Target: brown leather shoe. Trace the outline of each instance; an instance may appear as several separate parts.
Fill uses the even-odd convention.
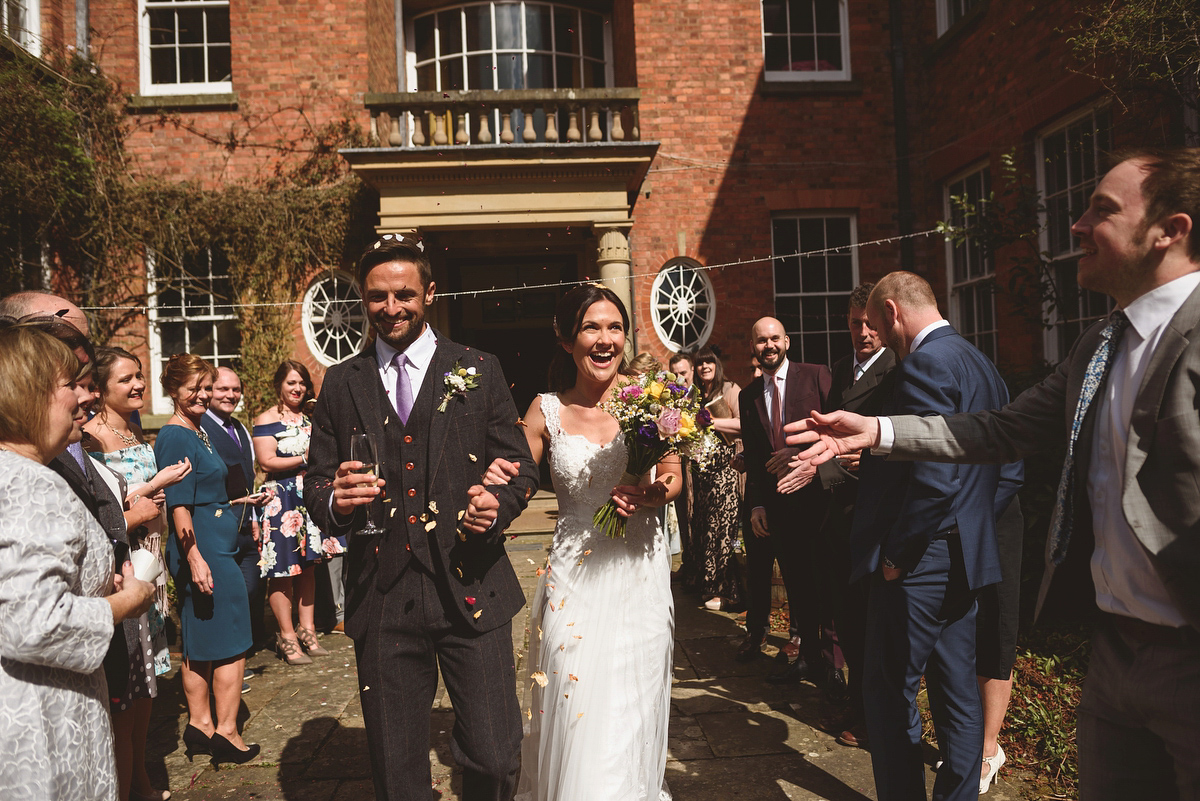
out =
[[[841,732],[836,739],[837,742],[845,746],[856,748],[868,748],[868,738],[865,726],[859,724]]]
[[[748,634],[739,647],[735,655],[736,662],[749,662],[755,660],[761,653],[761,649],[765,642],[765,635]]]
[[[340,621],[331,629],[335,632],[344,633],[344,622]]]
[[[801,638],[798,636],[794,636],[780,648],[780,658],[786,658],[788,662],[793,662],[800,657],[801,649]]]

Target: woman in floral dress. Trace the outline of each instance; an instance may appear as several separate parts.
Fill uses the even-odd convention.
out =
[[[292,666],[312,662],[308,655],[324,655],[329,652],[318,643],[314,623],[315,565],[327,557],[344,552],[345,540],[334,537],[325,538],[309,517],[303,503],[303,482],[312,423],[302,411],[313,396],[311,379],[306,366],[294,360],[285,360],[274,375],[277,404],[254,419],[253,438],[256,459],[268,475],[264,487],[275,494],[265,507],[262,531],[262,576],[269,579],[269,602],[280,629],[277,642],[277,655]],[[293,627],[293,607],[300,625]]]

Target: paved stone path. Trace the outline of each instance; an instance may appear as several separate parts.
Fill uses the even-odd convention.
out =
[[[676,591],[676,639],[667,779],[676,801],[819,799],[850,801],[875,798],[869,753],[840,746],[822,728],[838,718],[838,712],[812,684],[773,687],[762,679],[777,667],[770,657],[747,666],[732,660],[733,652],[744,633],[731,614],[707,612],[693,597]],[[290,667],[262,651],[248,661],[257,674],[243,700],[244,738],[263,747],[255,762],[214,771],[203,756],[190,764],[184,756],[180,736],[187,719],[177,671],[160,683],[161,694],[154,707],[148,750],[151,776],[160,787],[169,785],[176,801],[214,800],[369,801],[374,798],[351,641],[336,632],[321,638],[332,654],[304,667]],[[532,597],[536,567],[543,564],[553,517],[553,500],[540,497],[514,529],[521,535],[508,542],[509,553],[528,597]],[[432,799],[459,799],[462,777],[449,752],[454,711],[440,686],[432,714]],[[1020,799],[1022,785],[1005,771],[986,799]],[[514,642],[521,659],[528,613],[514,619]],[[768,657],[784,639],[773,638]]]

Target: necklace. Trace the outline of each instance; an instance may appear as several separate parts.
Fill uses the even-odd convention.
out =
[[[212,448],[210,440],[206,432],[199,428],[194,428],[177,412],[174,416],[184,424],[183,427],[194,432],[205,447],[211,454]]]
[[[105,426],[121,440],[127,446],[134,446],[140,444],[140,443],[137,437],[131,433],[130,435],[126,435],[119,431],[105,421]]]

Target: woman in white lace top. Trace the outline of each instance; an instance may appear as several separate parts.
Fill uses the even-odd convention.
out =
[[[0,480],[0,787],[5,798],[113,801],[118,796],[106,684],[102,664],[117,622],[145,613],[153,596],[154,585],[136,579],[128,562],[121,568],[120,589],[114,592],[114,551],[105,533],[63,479],[44,466],[81,435],[82,415],[75,381],[80,364],[69,348],[55,338],[28,326],[0,329]]]

